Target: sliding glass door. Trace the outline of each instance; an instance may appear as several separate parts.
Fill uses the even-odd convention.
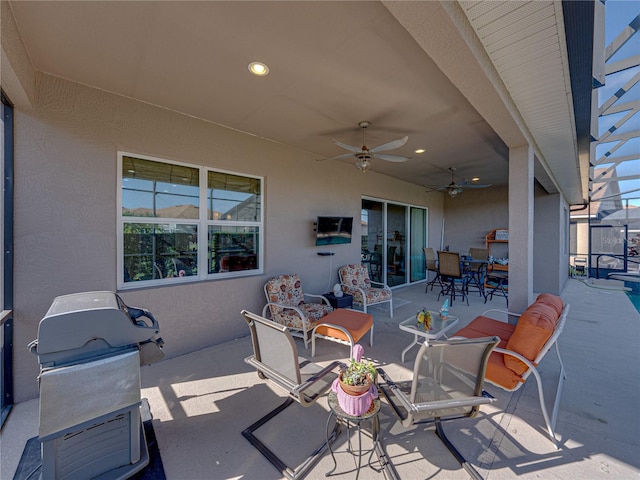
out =
[[[375,282],[384,282],[385,278],[383,268],[383,261],[386,257],[383,250],[385,246],[383,231],[385,231],[384,210],[384,203],[379,201],[362,199],[362,212],[361,217],[362,231],[361,238],[362,246],[361,250],[362,254],[362,263],[368,266],[371,280]]]
[[[410,262],[410,282],[415,282],[426,279],[426,263],[423,249],[427,244],[427,210],[423,208],[410,207],[410,218],[411,234],[409,242]]]
[[[390,287],[407,283],[407,266],[405,260],[405,256],[407,249],[407,207],[402,205],[387,203],[387,231],[386,235],[387,241],[387,259],[386,263],[387,271],[387,283]]]
[[[12,315],[13,301],[13,108],[11,103],[6,97],[4,92],[0,90],[1,109],[0,122],[0,177],[3,181],[2,196],[0,203],[0,250],[2,254],[0,258],[0,418],[0,429],[12,408],[13,400],[13,319]]]
[[[369,198],[363,198],[362,203],[361,223],[362,227],[362,263],[368,266],[370,276],[373,281],[382,282],[392,287],[406,284],[426,279],[423,249],[426,245],[427,231],[427,210],[424,208]]]

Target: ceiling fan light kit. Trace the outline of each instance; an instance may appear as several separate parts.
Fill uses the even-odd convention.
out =
[[[356,167],[364,173],[368,170],[370,166],[369,159],[363,156],[362,157],[358,157],[356,161]]]
[[[448,185],[434,186],[426,186],[431,189],[428,191],[446,191],[451,198],[455,197],[459,194],[463,192],[464,188],[485,188],[491,186],[491,184],[487,184],[483,185],[479,184],[468,184],[467,180],[463,181],[459,184],[455,182],[455,168],[450,166],[449,170],[451,173],[451,181]],[[478,178],[474,178],[474,181],[479,179]]]
[[[463,189],[460,187],[456,185],[452,185],[448,187],[447,191],[450,197],[452,198],[456,197],[457,194],[462,193]]]

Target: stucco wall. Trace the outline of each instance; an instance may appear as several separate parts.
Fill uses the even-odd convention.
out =
[[[559,194],[548,195],[539,187],[535,191],[534,228],[535,235],[534,239],[533,288],[535,292],[548,292],[559,296],[568,278],[568,267],[569,263],[568,250],[568,228],[569,216],[568,207]]]
[[[445,214],[444,237],[444,246],[449,245],[450,251],[466,254],[471,247],[478,248],[485,248],[485,235],[491,230],[497,228],[508,228],[508,188],[495,188],[466,190],[454,198],[446,196],[444,202]],[[502,257],[507,256],[507,248],[497,250],[504,245],[496,246],[495,256]]]
[[[244,308],[259,312],[264,304],[263,285],[268,277],[281,273],[298,272],[307,291],[320,294],[336,281],[338,266],[361,259],[358,238],[350,245],[334,247],[335,257],[319,257],[313,242],[312,223],[318,215],[344,215],[359,218],[362,194],[430,208],[430,244],[438,243],[442,210],[442,195],[426,195],[424,188],[370,172],[362,174],[354,166],[336,162],[316,162],[314,155],[170,111],[39,73],[36,77],[36,100],[32,110],[15,110],[15,318],[14,357],[15,398],[17,402],[37,396],[38,358],[26,351],[27,343],[37,337],[37,326],[55,296],[80,291],[116,289],[116,236],[117,154],[120,150],[261,176],[265,178],[265,275],[120,292],[126,303],[151,309],[160,324],[168,358],[248,334],[239,312]]]

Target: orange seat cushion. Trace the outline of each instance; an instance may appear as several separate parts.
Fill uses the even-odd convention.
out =
[[[474,319],[470,324],[456,332],[453,336],[461,336],[467,338],[477,338],[491,336],[498,336],[501,340],[497,347],[506,349],[507,344],[517,326],[487,317],[479,316]],[[485,377],[487,381],[498,385],[507,390],[511,390],[515,389],[519,382],[523,381],[521,377],[505,365],[505,355],[495,351],[491,353],[488,361]]]
[[[513,390],[520,382],[524,382],[521,376],[516,373],[505,365],[505,359],[510,357],[499,352],[491,352],[488,362],[485,377],[486,380],[494,384],[498,385],[506,390]]]
[[[534,303],[520,316],[515,329],[508,342],[506,348],[519,354],[533,362],[554,331],[558,317],[553,307],[540,303]],[[529,368],[520,360],[514,357],[506,356],[504,361],[505,365],[515,373],[521,375]]]
[[[332,312],[321,319],[321,323],[325,323],[340,326],[346,329],[350,333],[353,338],[354,343],[359,341],[371,328],[373,324],[373,316],[369,314],[352,310],[344,309],[337,309]],[[341,330],[323,325],[317,328],[316,333],[330,337],[337,338],[345,341],[349,340]]]
[[[502,348],[506,348],[507,343],[517,326],[483,316],[477,317],[465,327],[457,331],[453,336],[461,336],[467,338],[477,338],[491,336],[498,336],[501,340],[498,347]]]

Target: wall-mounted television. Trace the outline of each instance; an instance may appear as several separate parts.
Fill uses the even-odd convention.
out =
[[[316,245],[320,246],[340,244],[347,244],[351,243],[353,221],[353,217],[335,217],[321,216],[317,218],[316,229]]]

